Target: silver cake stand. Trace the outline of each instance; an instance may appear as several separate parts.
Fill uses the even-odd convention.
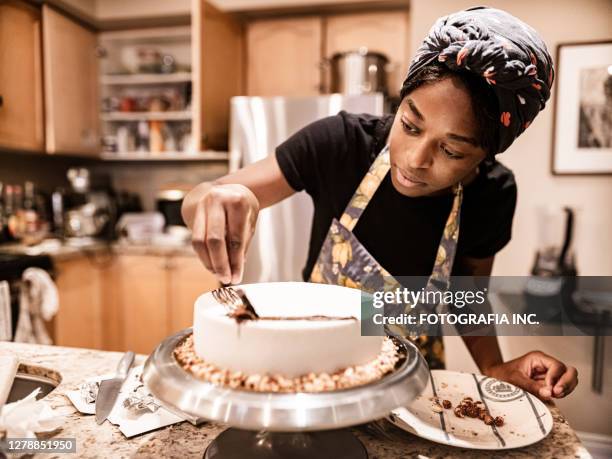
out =
[[[163,403],[192,415],[227,424],[231,427],[220,434],[209,446],[203,456],[208,459],[277,459],[281,458],[302,459],[352,459],[367,458],[365,447],[351,432],[342,428],[361,424],[386,417],[393,409],[410,404],[427,385],[429,374],[427,364],[418,350],[411,342],[396,337],[402,356],[394,371],[376,382],[354,388],[320,393],[261,393],[220,387],[198,379],[178,365],[173,353],[176,346],[193,331],[186,329],[162,341],[144,364],[143,382],[151,393]]]

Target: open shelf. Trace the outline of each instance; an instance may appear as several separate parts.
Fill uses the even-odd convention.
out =
[[[181,83],[191,82],[192,76],[191,72],[175,72],[177,73],[159,74],[137,74],[115,75],[102,75],[100,80],[103,85],[129,85],[152,84]]]
[[[130,162],[137,161],[227,161],[230,153],[221,151],[204,151],[196,153],[174,152],[161,152],[157,153],[143,152],[104,153],[101,154],[100,158],[105,161],[126,161]]]
[[[191,120],[192,116],[192,111],[168,111],[166,112],[113,112],[103,113],[100,118],[104,121],[130,121],[153,120],[159,120],[170,121],[174,120],[178,121],[183,120]]]

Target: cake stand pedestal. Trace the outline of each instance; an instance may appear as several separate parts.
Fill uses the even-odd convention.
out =
[[[279,459],[283,458],[352,459],[368,458],[365,448],[353,434],[343,428],[361,424],[385,417],[395,408],[407,405],[426,388],[429,377],[427,364],[414,344],[400,338],[394,338],[400,350],[401,358],[393,372],[373,383],[349,389],[318,393],[261,393],[221,387],[198,379],[179,365],[174,356],[174,349],[193,331],[186,329],[164,340],[148,358],[143,369],[143,382],[151,393],[163,403],[195,416],[228,424],[232,427],[221,433],[209,446],[204,454],[207,459]]]
[[[364,445],[347,429],[331,431],[309,432],[291,432],[285,433],[261,431],[259,432],[229,428],[216,437],[203,454],[205,459],[314,459],[367,459],[368,455]]]

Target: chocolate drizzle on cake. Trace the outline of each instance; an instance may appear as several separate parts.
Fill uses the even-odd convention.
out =
[[[257,320],[266,320],[275,321],[273,320],[282,321],[323,321],[346,320],[357,320],[357,318],[353,316],[340,317],[338,316],[312,315],[314,316],[299,316],[277,317],[271,316],[261,317]]]
[[[212,294],[216,301],[225,306],[228,311],[228,317],[235,319],[238,324],[247,321],[263,320],[272,321],[326,321],[349,320],[358,320],[353,316],[329,316],[323,315],[301,316],[270,316],[260,317],[255,310],[252,304],[243,290],[231,287],[223,287],[213,291]]]
[[[219,303],[226,307],[228,311],[228,316],[235,319],[239,325],[242,321],[252,320],[256,320],[260,318],[243,290],[224,286],[224,287],[217,289],[212,292],[213,298]]]
[[[239,324],[244,321],[251,320],[256,320],[260,319],[252,304],[242,289],[234,289],[241,301],[242,305],[234,309],[228,313],[228,316],[235,319]]]

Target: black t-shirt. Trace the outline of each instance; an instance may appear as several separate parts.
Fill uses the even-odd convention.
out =
[[[298,191],[305,190],[313,198],[314,214],[308,256],[303,273],[304,280],[308,279],[333,218],[340,218],[345,208],[379,151],[383,148],[393,121],[392,114],[381,117],[349,114],[344,112],[315,122],[305,127],[276,148],[276,157],[281,170],[291,187]],[[388,173],[360,218],[353,232],[360,242],[385,269],[395,276],[430,276],[437,250],[453,199],[452,194],[439,196],[409,197],[403,195],[394,188]],[[511,228],[516,202],[516,186],[512,172],[499,162],[488,160],[481,164],[478,176],[464,188],[457,257],[485,258],[492,256],[506,245],[511,237]]]

